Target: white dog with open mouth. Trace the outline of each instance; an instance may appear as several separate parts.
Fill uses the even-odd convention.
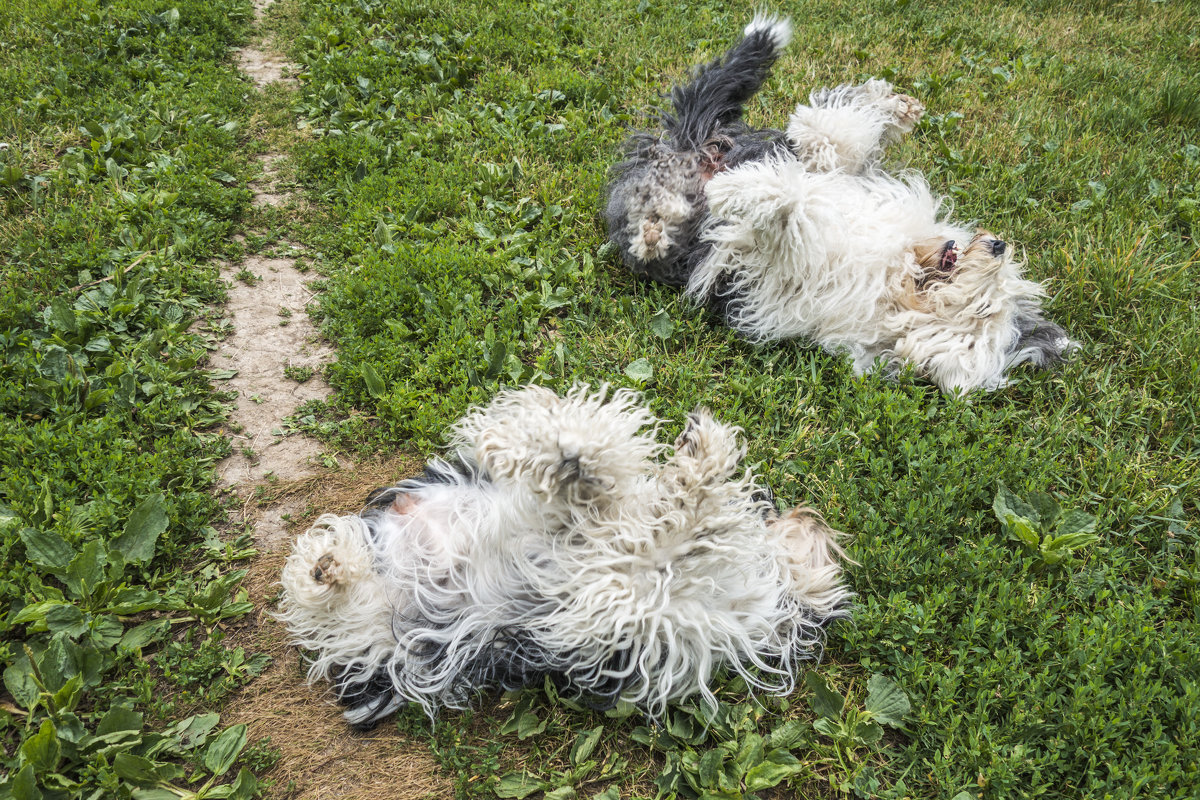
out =
[[[838,535],[807,507],[778,514],[768,492],[740,462],[744,453],[738,429],[719,423],[703,410],[693,413],[670,453],[656,439],[658,423],[633,392],[575,387],[564,398],[537,386],[500,393],[489,406],[469,412],[453,429],[456,462],[433,461],[423,476],[374,493],[360,516],[324,516],[298,540],[282,574],[281,616],[297,645],[311,652],[310,679],[330,679],[352,725],[367,728],[406,702],[420,703],[431,715],[442,707],[463,707],[478,689],[537,686],[548,676],[565,690],[602,705],[626,699],[656,717],[668,703],[696,695],[713,702],[709,684],[722,668],[742,676],[751,688],[778,693],[791,690],[799,660],[820,654],[823,625],[845,613],[849,594],[840,581]]]
[[[631,136],[627,157],[613,168],[605,211],[610,235],[632,272],[684,288],[693,299],[715,310],[733,328],[753,342],[800,338],[849,357],[859,374],[881,365],[890,374],[908,365],[949,393],[996,389],[1006,384],[1008,370],[1025,362],[1042,368],[1062,360],[1076,344],[1041,312],[1044,288],[1023,277],[1024,267],[1010,247],[987,231],[968,229],[952,221],[921,175],[891,175],[881,166],[885,148],[913,129],[925,111],[920,102],[879,79],[815,91],[792,114],[786,131],[750,128],[741,121],[745,104],[763,84],[792,31],[786,20],[759,16],[746,27],[743,38],[724,57],[698,69],[692,80],[672,91],[672,112],[663,114],[662,131]]]

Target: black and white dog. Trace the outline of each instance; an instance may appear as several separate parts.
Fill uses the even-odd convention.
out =
[[[879,367],[893,374],[909,364],[948,393],[1000,388],[1010,368],[1025,362],[1044,367],[1061,360],[1076,344],[1041,312],[1042,285],[1023,278],[1024,267],[1007,244],[987,231],[969,229],[951,221],[922,176],[889,174],[880,166],[884,149],[913,128],[925,111],[921,103],[880,80],[819,90],[793,112],[786,131],[751,129],[741,121],[744,104],[761,86],[791,33],[787,21],[758,16],[746,29],[742,41],[672,92],[673,113],[664,115],[662,132],[636,134],[628,143],[628,158],[614,167],[605,208],[609,234],[631,271],[667,284],[683,286],[690,297],[715,309],[738,333],[755,342],[801,337],[832,352],[849,355],[858,374]]]
[[[375,493],[359,516],[323,516],[297,541],[283,571],[280,613],[295,643],[311,653],[310,679],[331,680],[352,724],[367,728],[406,702],[420,703],[430,715],[442,707],[463,707],[478,689],[538,686],[548,676],[564,689],[602,705],[625,699],[657,717],[668,703],[696,695],[713,703],[709,684],[718,670],[729,669],[758,690],[782,693],[791,690],[798,661],[819,654],[824,623],[845,614],[849,594],[840,581],[838,535],[813,511],[800,506],[780,516],[763,485],[740,463],[744,453],[738,429],[717,422],[705,411],[694,412],[672,449],[657,442],[658,422],[633,392],[577,387],[563,397],[538,387],[507,391],[459,421],[453,431],[454,462],[433,461],[424,476]]]

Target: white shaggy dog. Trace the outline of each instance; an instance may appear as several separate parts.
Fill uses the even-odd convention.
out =
[[[672,90],[672,112],[663,114],[661,132],[634,135],[626,146],[627,158],[612,169],[605,214],[610,236],[631,271],[664,283],[684,286],[691,297],[718,312],[737,332],[756,342],[800,337],[835,353],[848,353],[858,374],[880,365],[890,374],[908,365],[949,393],[1000,388],[1010,368],[1026,362],[1043,368],[1061,360],[1075,345],[1061,328],[1042,316],[1043,287],[1022,277],[1023,267],[1003,241],[984,230],[972,231],[950,221],[924,179],[915,174],[899,177],[886,173],[880,164],[886,146],[913,129],[925,111],[921,103],[880,80],[816,91],[793,112],[786,131],[750,128],[741,121],[744,105],[762,85],[792,33],[786,20],[759,16],[746,27],[742,40],[720,59],[698,69],[691,81]]]
[[[877,165],[884,146],[920,108],[879,80],[814,94],[812,105],[797,107],[786,130],[794,155],[745,164],[717,175],[706,186],[709,216],[702,237],[712,248],[690,276],[687,293],[701,301],[719,298],[727,322],[752,341],[803,337],[833,352],[849,354],[859,374],[881,363],[891,372],[909,364],[945,391],[993,390],[1005,385],[1007,370],[1026,362],[1047,367],[1074,346],[1064,332],[1041,315],[1042,286],[1023,278],[1023,266],[1003,241],[984,230],[972,231],[948,220],[925,180],[919,175],[892,176]]]
[[[693,413],[670,453],[656,441],[657,423],[635,393],[577,386],[563,398],[537,386],[500,393],[488,407],[471,411],[452,431],[456,462],[433,461],[424,476],[373,494],[361,516],[324,516],[298,540],[282,574],[281,616],[297,645],[313,653],[309,678],[331,680],[352,724],[366,728],[406,702],[420,703],[430,715],[443,706],[464,707],[476,690],[539,684],[548,676],[564,689],[603,704],[626,699],[656,717],[668,703],[695,695],[713,703],[709,683],[721,668],[738,673],[755,689],[781,693],[791,690],[798,661],[819,653],[824,623],[844,614],[849,594],[841,583],[836,536],[814,511],[801,507],[779,516],[764,486],[739,466],[744,452],[737,429],[717,422],[705,410]]]

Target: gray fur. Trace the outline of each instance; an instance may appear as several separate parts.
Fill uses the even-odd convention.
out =
[[[784,131],[752,128],[741,122],[744,105],[763,85],[790,32],[785,21],[756,18],[741,41],[722,58],[697,68],[691,82],[675,87],[671,93],[672,111],[661,114],[662,131],[635,133],[625,144],[626,159],[611,168],[605,215],[610,240],[616,244],[627,267],[636,274],[673,286],[685,286],[693,269],[706,255],[710,246],[699,238],[707,207],[703,186],[714,173],[744,163],[789,153]],[[639,238],[642,224],[646,221],[663,229],[658,250],[649,253]]]

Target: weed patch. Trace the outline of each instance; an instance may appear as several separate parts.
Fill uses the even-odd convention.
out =
[[[908,2],[807,3],[787,9],[797,23],[794,43],[749,113],[752,124],[781,124],[793,102],[813,88],[878,75],[929,104],[930,115],[893,157],[922,171],[958,208],[1024,246],[1031,274],[1049,281],[1051,313],[1086,344],[1063,369],[1043,374],[1019,372],[1012,388],[970,402],[940,396],[909,377],[855,379],[843,361],[791,342],[755,349],[665,288],[633,281],[604,244],[598,214],[606,167],[646,107],[692,66],[720,54],[754,11],[749,4],[502,4],[500,6],[303,0],[290,22],[294,60],[303,67],[297,113],[312,137],[296,153],[300,180],[329,218],[296,234],[325,255],[319,319],[340,357],[327,373],[339,394],[329,403],[308,408],[307,428],[346,450],[402,447],[431,454],[449,422],[500,387],[534,381],[560,390],[579,380],[640,387],[664,418],[676,420],[699,403],[744,426],[752,456],[784,502],[811,502],[856,535],[850,573],[859,597],[853,625],[839,626],[817,672],[850,701],[842,714],[796,714],[729,695],[730,713],[754,716],[754,725],[722,739],[715,731],[673,748],[634,750],[632,729],[601,717],[521,721],[497,751],[463,732],[506,728],[503,712],[444,716],[432,730],[403,717],[407,731],[426,736],[460,796],[614,793],[734,796],[796,766],[781,755],[738,761],[794,718],[804,732],[789,751],[802,765],[779,784],[807,792],[865,796],[1191,796],[1199,732],[1188,710],[1199,692],[1196,638],[1196,380],[1200,372],[1195,236],[1197,144],[1187,122],[1194,116],[1193,40],[1172,33],[1195,23],[1187,4],[1028,4],[936,8]],[[992,515],[998,480],[1017,498],[1050,497],[1069,511],[1029,519],[1038,541],[1009,538],[1017,519]],[[582,754],[596,728],[629,759],[628,776],[593,785]],[[899,728],[880,727],[868,688],[890,680],[912,704]],[[474,782],[466,762],[490,766]]]
[[[212,429],[226,417],[224,399],[210,387],[205,371],[206,343],[188,327],[223,291],[209,260],[238,253],[228,239],[249,199],[237,137],[246,92],[225,60],[228,47],[243,31],[248,9],[244,2],[130,3],[21,4],[0,10],[0,140],[5,141],[0,244],[4,254],[0,304],[0,558],[0,625],[4,691],[0,722],[0,792],[18,798],[205,796],[250,797],[257,791],[255,776],[238,765],[247,729],[221,726],[214,708],[222,696],[262,668],[262,658],[224,647],[222,628],[249,610],[234,562],[248,557],[246,547],[220,542],[212,526],[222,513],[210,492],[213,464],[229,447]]]

